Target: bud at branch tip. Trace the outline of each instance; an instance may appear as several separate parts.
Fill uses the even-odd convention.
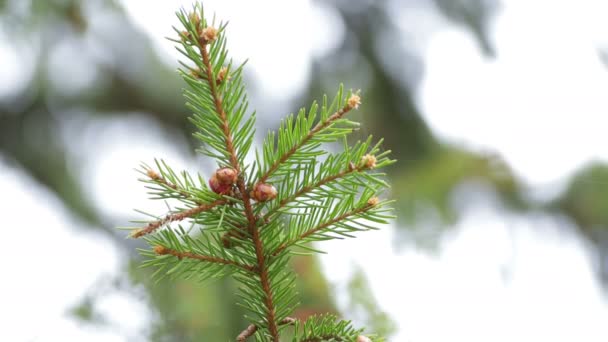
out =
[[[212,42],[217,39],[218,34],[218,30],[216,28],[212,27],[207,27],[202,30],[201,38],[205,41],[203,42],[208,43]]]
[[[350,109],[358,109],[358,108],[361,103],[361,99],[359,95],[355,94],[352,94],[347,101],[347,104]]]
[[[372,169],[376,167],[377,159],[374,155],[368,154],[367,154],[362,157],[361,162],[362,165],[367,168]]]
[[[147,176],[153,180],[157,180],[161,178],[161,176],[155,171],[151,169],[148,169],[146,173],[147,173]]]
[[[377,197],[373,197],[371,198],[367,201],[367,204],[370,206],[376,206],[379,202],[379,198]]]

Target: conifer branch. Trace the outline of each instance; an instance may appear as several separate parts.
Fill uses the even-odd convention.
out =
[[[149,258],[142,266],[158,268],[154,275],[193,277],[203,280],[231,274],[239,283],[240,304],[248,309],[246,317],[250,324],[237,338],[237,342],[243,342],[252,336],[264,341],[280,342],[279,326],[287,324],[294,324],[294,341],[315,342],[323,340],[369,342],[347,321],[339,321],[332,315],[311,318],[301,323],[289,317],[297,305],[295,276],[289,265],[289,248],[299,246],[304,242],[339,238],[352,232],[376,228],[361,220],[386,223],[388,209],[381,209],[387,202],[380,203],[377,197],[388,184],[382,180],[383,174],[365,171],[390,165],[393,161],[387,158],[389,151],[380,151],[380,141],[372,147],[371,138],[348,147],[345,139],[359,124],[343,117],[361,104],[359,94],[344,95],[342,85],[329,107],[325,96],[321,107],[320,118],[316,116],[319,107],[315,102],[307,114],[303,108],[296,117],[290,116],[282,123],[277,133],[269,133],[253,165],[244,164],[252,145],[255,128],[255,112],[246,115],[248,103],[242,76],[243,65],[232,70],[223,32],[226,25],[220,23],[217,29],[206,21],[202,5],[195,4],[192,11],[181,10],[177,15],[183,26],[183,30],[175,28],[179,38],[172,40],[180,45],[176,49],[190,60],[178,70],[189,88],[185,90],[186,104],[193,112],[191,119],[197,129],[193,136],[203,144],[199,151],[217,161],[219,168],[205,181],[199,174],[197,183],[185,170],[179,176],[166,164],[157,162],[158,172],[144,165],[142,172],[148,178],[142,179],[154,199],[170,199],[182,202],[181,208],[170,210],[168,215],[132,232],[131,236],[136,238],[148,235],[145,239],[152,248],[141,250],[141,254]],[[330,155],[320,164],[316,158],[326,154],[320,145],[344,139],[345,152]],[[197,235],[179,225],[160,230],[167,223],[189,219],[199,228]],[[239,242],[238,247],[229,252],[233,240]]]
[[[360,103],[360,97],[357,95],[352,95],[343,107],[334,113],[325,120],[317,123],[301,141],[292,146],[293,147],[275,161],[262,176],[258,180],[259,183],[264,183],[272,176],[275,171],[303,146],[318,133],[332,124],[353,109],[357,109]]]
[[[300,234],[296,237],[287,241],[282,244],[275,250],[271,254],[272,256],[276,256],[286,249],[294,245],[312,235],[322,230],[342,221],[346,219],[366,212],[377,206],[379,200],[375,197],[372,197],[365,205],[361,207],[347,212],[334,218],[319,224],[316,226],[308,229],[304,232]]]
[[[242,332],[238,335],[236,341],[239,342],[244,342],[250,337],[254,335],[257,331],[257,326],[253,324],[251,324]],[[278,325],[284,325],[293,324],[297,321],[294,318],[288,317],[280,321]]]
[[[189,252],[182,252],[159,245],[154,247],[154,252],[158,255],[171,255],[176,257],[180,260],[186,258],[192,259],[204,262],[214,263],[228,265],[238,267],[247,271],[252,272],[256,272],[256,267],[249,265],[245,265],[234,261],[212,256]]]
[[[211,203],[205,204],[200,205],[187,210],[182,211],[178,213],[173,214],[169,214],[162,219],[148,223],[145,227],[134,230],[130,235],[130,237],[135,238],[139,238],[143,236],[147,235],[155,231],[162,226],[170,222],[179,221],[192,217],[204,211],[206,211],[223,204],[225,204],[229,201],[223,199],[219,199]]]

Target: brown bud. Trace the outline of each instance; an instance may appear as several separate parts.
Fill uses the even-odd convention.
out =
[[[231,192],[232,188],[232,184],[224,184],[220,182],[217,176],[217,173],[214,173],[208,182],[211,189],[213,191],[218,194],[228,194]]]
[[[182,31],[181,33],[181,37],[182,41],[185,41],[190,39],[190,33],[187,31]]]
[[[379,202],[379,198],[377,197],[371,197],[367,202],[368,205],[371,206],[376,206]]]
[[[167,251],[165,247],[160,245],[155,245],[153,249],[155,253],[159,255],[163,255],[166,254]]]
[[[148,169],[147,171],[147,175],[150,179],[155,180],[159,180],[161,177],[157,172],[151,169]]]
[[[367,154],[363,156],[361,161],[362,165],[368,168],[372,169],[376,167],[376,163],[377,161],[376,157],[370,154]]]
[[[203,29],[201,33],[201,37],[205,43],[209,43],[212,42],[217,39],[218,34],[218,30],[216,28],[212,27],[207,27]]]
[[[201,19],[198,13],[197,12],[194,12],[190,13],[190,21],[195,25],[193,26],[197,27],[200,25]]]
[[[236,183],[238,175],[237,174],[236,170],[235,170],[231,168],[225,167],[217,170],[215,174],[218,181],[222,184],[232,185],[232,184]]]
[[[259,202],[265,202],[274,199],[277,195],[277,191],[275,187],[270,184],[264,183],[259,183],[254,186],[254,188],[250,195],[252,198]]]
[[[221,84],[222,83],[226,80],[230,80],[230,76],[228,75],[227,77],[228,68],[226,67],[222,67],[218,73],[216,81],[217,84]]]
[[[361,335],[359,335],[356,340],[356,342],[372,342],[371,339],[365,336]]]
[[[349,108],[353,109],[358,109],[358,108],[361,103],[361,99],[359,95],[354,94],[347,100],[347,104]]]

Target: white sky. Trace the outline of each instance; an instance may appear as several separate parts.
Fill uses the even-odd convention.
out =
[[[420,91],[420,101],[426,117],[434,130],[450,140],[499,152],[522,178],[533,186],[550,185],[563,180],[583,164],[594,159],[608,159],[606,126],[608,128],[608,68],[600,62],[598,51],[599,47],[608,47],[608,23],[601,14],[608,13],[608,1],[558,1],[544,0],[522,1],[506,1],[502,12],[495,21],[492,38],[496,43],[498,58],[490,61],[483,58],[469,35],[457,30],[444,31],[436,35],[429,45],[426,54],[427,73]]]
[[[608,324],[608,308],[591,267],[585,244],[576,234],[572,227],[552,216],[523,216],[506,213],[497,209],[491,194],[483,194],[469,204],[461,222],[442,238],[436,255],[421,252],[411,245],[398,251],[385,247],[396,238],[394,228],[365,233],[361,238],[344,241],[330,241],[321,246],[331,254],[322,256],[325,273],[334,286],[339,305],[345,309],[348,302],[346,286],[355,265],[365,270],[377,301],[399,325],[399,333],[391,341],[426,342],[464,341],[471,342],[551,341],[558,342],[584,341],[588,342],[605,341],[608,336],[605,328]]]
[[[231,56],[237,60],[249,59],[248,65],[262,85],[264,95],[271,99],[279,100],[288,94],[292,96],[301,91],[306,83],[310,67],[310,56],[321,53],[341,41],[343,30],[337,15],[319,2],[300,0],[283,1],[279,0],[253,1],[238,1],[238,9],[234,1],[206,0],[204,5],[210,15],[214,13],[220,18],[228,18],[229,46]],[[173,15],[180,7],[191,8],[192,0],[178,0],[158,2],[152,7],[147,0],[123,0],[123,3],[136,23],[152,37],[162,54],[169,52],[167,61],[172,64],[183,57],[174,49],[173,43],[163,38],[176,36],[171,26],[178,26],[179,20]],[[267,54],[272,50],[272,55]]]
[[[505,213],[480,201],[472,206],[456,229],[442,239],[440,252],[434,256],[411,248],[397,253],[388,248],[393,233],[391,229],[367,234],[364,238],[323,245],[331,254],[322,259],[339,302],[344,304],[343,290],[354,263],[364,267],[380,304],[396,320],[401,330],[394,341],[420,342],[445,341],[607,341],[608,307],[591,270],[591,256],[571,227],[551,216],[531,217]],[[608,39],[608,24],[602,14],[608,13],[608,3],[601,0],[504,0],[503,12],[496,18],[493,34],[499,57],[491,62],[483,59],[469,35],[454,29],[436,32],[425,48],[426,75],[417,99],[432,128],[445,139],[500,153],[532,187],[558,183],[583,163],[595,157],[607,158],[605,126],[606,122],[608,71],[598,60],[596,49]],[[72,323],[64,314],[100,275],[118,273],[121,256],[103,236],[82,233],[53,197],[36,187],[0,159],[0,205],[4,213],[5,239],[12,241],[25,237],[29,251],[24,253],[21,245],[5,246],[2,269],[12,276],[0,284],[0,320],[4,322],[0,340],[17,341],[55,341],[59,340],[126,341],[145,323],[146,313],[141,304],[124,298],[110,299],[105,305],[109,313],[122,315],[115,320],[130,323],[120,331],[92,331]],[[333,46],[333,32],[341,32],[339,19],[308,1],[241,2],[207,1],[207,7],[230,21],[231,48],[236,59],[250,57],[249,67],[263,77],[261,86],[270,97],[298,92],[307,76],[311,54],[319,54]],[[151,163],[153,157],[162,157],[191,169],[193,164],[174,154],[167,136],[161,138],[154,130],[136,138],[132,133],[109,123],[101,131],[113,139],[102,148],[92,139],[83,139],[83,146],[99,149],[100,158],[90,163],[93,191],[101,210],[123,212],[145,198],[132,170],[141,159]],[[150,2],[143,0],[123,1],[138,24],[156,39],[160,51],[170,51],[172,45],[158,37],[170,35],[174,9],[191,1]],[[44,222],[44,226],[23,227],[30,212],[37,212],[36,222]],[[11,75],[1,65],[0,75]],[[114,195],[117,189],[124,194],[118,199]],[[176,55],[171,51],[166,60],[173,60]],[[35,309],[25,303],[39,303]],[[390,271],[380,265],[391,264]],[[263,21],[258,13],[267,13]]]

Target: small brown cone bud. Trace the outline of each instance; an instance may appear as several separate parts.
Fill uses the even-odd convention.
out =
[[[182,41],[185,41],[190,39],[190,33],[187,31],[182,31],[181,33],[181,37]]]
[[[259,202],[265,202],[274,199],[277,195],[277,191],[275,187],[269,184],[265,183],[257,183],[251,193],[252,198]]]
[[[212,27],[207,27],[202,30],[201,37],[205,43],[210,43],[217,39],[218,34],[218,30],[216,28]]]
[[[237,174],[236,170],[232,169],[233,168],[223,167],[225,168],[221,168],[216,171],[215,175],[220,184],[229,185],[236,183],[238,175]]]
[[[167,251],[165,247],[160,245],[155,245],[153,249],[155,253],[159,255],[163,255],[166,254],[166,250]]]
[[[358,109],[358,108],[361,103],[361,99],[359,95],[353,94],[347,101],[348,107],[352,109]]]
[[[370,154],[367,154],[363,156],[361,161],[362,165],[366,167],[367,168],[372,169],[376,167],[376,163],[377,161],[376,157]]]
[[[150,179],[155,180],[159,180],[161,177],[157,172],[151,169],[150,169],[148,170],[147,171],[147,175]]]
[[[365,336],[361,335],[359,335],[356,340],[356,342],[372,342],[371,339]]]
[[[226,80],[230,80],[230,76],[228,75],[227,77],[228,69],[227,67],[222,67],[219,72],[217,76],[216,83],[219,84],[223,83]]]
[[[371,198],[367,201],[367,204],[371,206],[376,206],[379,202],[379,198],[377,197],[373,197]]]
[[[200,25],[201,19],[198,13],[197,12],[193,12],[191,13],[190,14],[190,19],[193,24],[197,27]]]
[[[213,191],[218,194],[228,194],[231,192],[232,188],[232,184],[224,184],[219,181],[217,175],[217,173],[214,173],[212,177],[209,180],[209,185],[212,191]]]

